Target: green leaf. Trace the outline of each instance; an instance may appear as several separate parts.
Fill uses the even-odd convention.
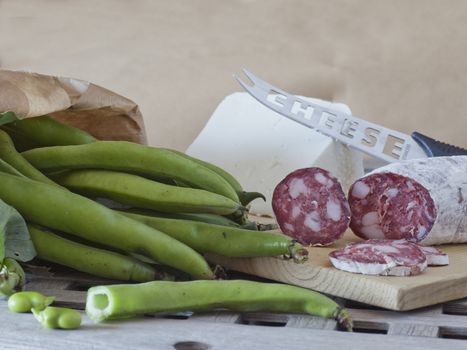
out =
[[[0,262],[6,257],[25,262],[31,260],[36,256],[36,252],[24,219],[18,212],[17,210],[0,200]]]
[[[14,112],[8,111],[6,112],[0,113],[0,126],[14,121],[19,120],[19,119]]]

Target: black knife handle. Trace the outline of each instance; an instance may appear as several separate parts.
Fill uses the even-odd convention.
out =
[[[467,150],[462,148],[438,141],[434,139],[417,132],[412,132],[411,136],[424,151],[428,157],[446,156],[463,155],[467,155]]]

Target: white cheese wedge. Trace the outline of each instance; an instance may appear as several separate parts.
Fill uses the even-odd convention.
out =
[[[190,155],[212,163],[221,167],[236,177],[246,191],[259,191],[267,197],[266,203],[259,199],[253,202],[250,210],[252,214],[272,215],[271,199],[275,186],[289,173],[300,168],[316,166],[326,169],[338,178],[346,191],[355,180],[363,175],[362,154],[349,148],[338,142],[313,130],[303,126],[282,116],[259,103],[246,92],[239,92],[226,97],[217,108],[202,131],[186,151]],[[314,102],[348,113],[351,113],[347,105],[309,98]]]

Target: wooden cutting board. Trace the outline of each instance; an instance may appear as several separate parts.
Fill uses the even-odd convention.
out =
[[[467,297],[467,244],[450,245],[441,247],[444,252],[448,253],[450,261],[449,266],[429,267],[420,275],[407,277],[373,276],[349,273],[335,269],[331,264],[328,258],[328,252],[342,247],[347,243],[359,240],[349,229],[342,239],[327,247],[315,247],[309,248],[309,259],[306,263],[300,264],[278,258],[229,258],[211,255],[207,257],[212,261],[228,268],[250,274],[311,289],[332,295],[372,305],[394,310],[409,310],[461,298]]]

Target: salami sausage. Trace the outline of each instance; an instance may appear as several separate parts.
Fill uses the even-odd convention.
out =
[[[348,227],[350,220],[350,209],[341,186],[336,178],[324,169],[313,167],[296,170],[291,173],[277,185],[274,191],[272,201],[272,207],[278,223],[283,232],[305,245],[328,245],[340,238]]]
[[[352,243],[338,250],[333,251],[329,255],[331,263],[337,268],[349,272],[373,275],[402,276],[406,276],[419,274],[425,270],[427,266],[427,260],[425,255],[416,244],[403,240],[384,240],[373,239],[360,242]]]
[[[449,258],[447,254],[443,252],[439,249],[435,247],[424,246],[420,246],[418,247],[422,250],[426,257],[428,266],[439,266],[448,265],[449,263]]]
[[[355,182],[349,190],[349,202],[352,214],[350,227],[355,234],[365,239],[404,239],[426,245],[467,242],[467,156],[452,156],[410,160],[398,163],[393,163],[377,169]]]

